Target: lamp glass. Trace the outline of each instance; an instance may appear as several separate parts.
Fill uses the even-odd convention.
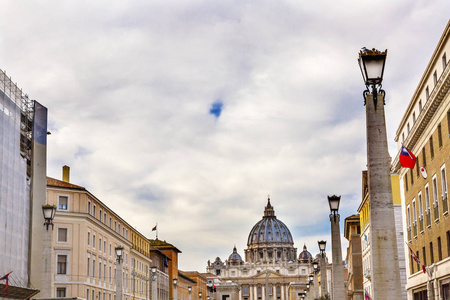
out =
[[[311,288],[310,287],[310,284],[308,284],[310,283],[306,284],[307,289]]]
[[[191,292],[192,291],[192,287],[190,286],[188,286],[188,291]]]
[[[121,246],[119,246],[115,248],[115,250],[116,256],[120,258],[121,256],[122,258],[123,253],[123,249],[125,249]]]
[[[309,275],[309,281],[313,282],[312,281],[314,280],[314,276],[313,275]]]
[[[50,205],[43,205],[42,208],[45,221],[46,220],[53,220],[56,210],[56,206]]]
[[[374,51],[368,51],[368,53],[361,53],[359,59],[359,63],[365,84],[368,85],[381,84],[383,77],[384,70],[386,57],[386,52],[382,53],[376,50]]]
[[[319,262],[315,261],[311,264],[313,265],[313,269],[316,270],[318,269],[318,263]]]
[[[323,251],[321,252],[325,251],[326,247],[326,241],[322,240],[323,241],[318,241],[318,243],[320,251]]]
[[[337,212],[339,208],[340,201],[340,197],[334,196],[330,196],[332,197],[328,197],[328,201],[329,203],[330,209],[332,212],[335,211]]]
[[[201,297],[202,296],[202,292],[199,292],[199,297]]]
[[[173,280],[173,284],[176,285],[177,285],[177,278],[174,278]]]
[[[151,269],[151,271],[154,275],[156,273],[157,269],[157,267],[156,266],[152,266]]]

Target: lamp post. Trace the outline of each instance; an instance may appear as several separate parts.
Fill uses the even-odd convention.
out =
[[[340,216],[338,212],[341,197],[334,195],[332,196],[328,196],[328,199],[330,210],[331,234],[332,238],[332,293],[333,299],[345,299],[344,273],[342,261],[341,239],[340,232]]]
[[[318,298],[319,296],[319,292],[318,279],[317,277],[319,269],[319,264],[315,259],[312,264],[313,268],[314,275],[313,273],[312,277],[313,275],[314,294],[314,298]]]
[[[152,278],[152,300],[157,300],[157,268],[156,266],[152,266],[151,268]],[[189,300],[191,300],[190,298]]]
[[[323,297],[328,293],[327,284],[327,268],[325,258],[326,241],[323,240],[318,242],[320,253],[320,259],[321,289],[321,296]]]
[[[123,296],[123,264],[122,266],[123,258],[123,252],[124,248],[123,246],[119,246],[115,248],[116,260],[117,260],[116,279],[116,300],[122,300]]]
[[[364,48],[360,51],[358,60],[367,90],[363,92],[366,109],[367,155],[370,223],[371,233],[370,237],[371,251],[372,285],[372,299],[401,299],[401,286],[394,215],[392,192],[390,174],[390,159],[388,151],[384,110],[385,93],[381,88],[387,51],[381,52],[375,49],[369,50]]]
[[[177,278],[173,278],[173,300],[177,300]]]
[[[53,290],[54,282],[52,274],[53,274],[53,262],[52,247],[53,221],[55,214],[56,210],[56,206],[52,205],[43,205],[42,208],[44,219],[45,220],[44,225],[46,227],[46,231],[44,231],[43,242],[42,265],[43,269],[43,273],[41,277],[41,289],[40,298],[52,298]],[[51,225],[51,231],[48,230]]]

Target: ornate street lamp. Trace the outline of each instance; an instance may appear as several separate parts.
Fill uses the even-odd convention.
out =
[[[341,241],[340,230],[340,216],[338,212],[341,196],[332,195],[334,196],[328,196],[328,200],[330,209],[331,235],[332,239],[332,283],[333,281],[332,290],[332,294],[335,299],[345,299],[344,268],[343,270],[342,257]]]
[[[152,266],[151,268],[152,278],[152,287],[151,285],[152,290],[151,295],[152,293],[152,300],[157,300],[157,280],[157,268],[156,266]]]
[[[312,283],[314,279],[314,275],[310,274],[309,277],[309,282]]]
[[[192,286],[188,286],[188,288],[189,300],[192,300]]]
[[[366,94],[370,93],[369,85],[372,89],[373,100],[376,108],[377,98],[377,86],[381,86],[382,81],[383,79],[385,63],[387,54],[387,50],[381,52],[375,49],[369,50],[364,47],[360,52],[358,61],[365,84],[368,89],[363,93],[366,99]],[[384,96],[384,92],[381,88],[380,91]]]
[[[327,267],[325,259],[325,257],[326,241],[322,240],[317,242],[319,243],[318,244],[320,252],[320,261],[321,281],[321,296],[323,297],[328,293],[327,286]]]
[[[315,261],[312,263],[314,271],[318,271],[319,269],[319,263],[316,261]]]
[[[56,206],[54,205],[50,205],[46,204],[48,205],[43,205],[42,207],[44,219],[45,221],[44,226],[46,226],[46,228],[47,232],[50,225],[51,225],[53,231],[53,225],[54,227],[53,221],[55,214],[56,210]]]
[[[397,244],[390,172],[390,159],[388,148],[384,108],[385,91],[381,89],[383,79],[387,50],[383,52],[375,49],[370,50],[363,48],[359,53],[358,61],[366,88],[363,94],[366,111],[367,153],[368,182],[369,198],[370,239],[371,250],[372,292],[373,299],[401,299],[401,285],[399,268]],[[382,100],[381,105],[377,106],[377,100],[380,96]]]
[[[177,300],[177,278],[173,278],[173,299],[176,300]]]
[[[123,264],[122,266],[123,259],[123,255],[124,247],[122,246],[117,246],[119,247],[115,247],[115,251],[117,263],[116,278],[116,300],[122,300],[123,296]]]

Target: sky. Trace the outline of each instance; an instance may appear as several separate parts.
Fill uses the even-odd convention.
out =
[[[312,1],[208,1],[204,0],[160,1],[0,1],[0,66],[28,95],[49,109],[47,175],[61,180],[63,164],[71,167],[71,183],[83,186],[148,238],[156,238],[152,228],[158,223],[158,237],[180,248],[179,269],[205,272],[207,260],[227,259],[235,245],[242,257],[250,230],[261,219],[269,195],[277,217],[289,227],[299,254],[305,244],[313,255],[318,252],[317,240],[328,240],[327,250],[331,249],[328,195],[341,195],[341,233],[345,218],[356,213],[361,200],[361,173],[366,167],[365,109],[362,95],[365,88],[357,61],[359,50],[363,47],[388,50],[383,87],[386,92],[386,116],[389,152],[393,159],[397,154],[395,131],[449,19],[450,0]],[[349,244],[342,237],[343,249]]]

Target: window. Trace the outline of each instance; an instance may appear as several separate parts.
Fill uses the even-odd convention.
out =
[[[409,136],[410,130],[410,125],[408,121],[407,126],[407,132]]]
[[[413,186],[414,182],[413,169],[410,169],[410,174],[411,186]]]
[[[417,221],[416,208],[416,203],[415,198],[412,202],[413,219],[414,224],[413,222],[414,226],[415,225]]]
[[[405,190],[408,191],[408,175],[409,174],[405,173],[405,181],[404,179],[405,185]]]
[[[428,100],[430,95],[429,92],[429,87],[427,86],[425,91],[426,95],[426,100]]]
[[[109,221],[109,227],[112,228],[112,219],[110,216]]]
[[[61,298],[65,298],[66,296],[66,288],[64,287],[57,287],[56,292],[56,297]]]
[[[90,232],[88,232],[87,235],[87,245],[90,246]]]
[[[412,240],[411,239],[411,218],[410,207],[408,204],[407,209],[407,221],[408,229],[407,227],[408,235],[408,241]]]
[[[90,272],[90,257],[88,257],[87,260],[87,275],[89,278]]]
[[[423,218],[423,209],[422,194],[423,193],[419,192],[418,197],[418,206],[419,220],[422,220]]]
[[[438,195],[437,184],[437,180],[436,175],[434,175],[432,180],[433,196],[434,203],[435,215],[435,220],[438,220],[439,218],[439,206]]]
[[[419,100],[419,114],[421,112],[423,108],[422,104],[422,100]]]
[[[88,214],[91,214],[91,203],[92,202],[88,201]]]
[[[58,199],[58,210],[68,210],[68,196],[59,196]]]
[[[121,227],[120,222],[118,225],[118,231],[120,235]]]
[[[102,221],[102,211],[100,208],[99,213],[99,219],[101,223]]]
[[[419,161],[419,157],[416,157],[416,176],[419,177],[420,175],[420,170],[419,163],[420,165]]]
[[[442,139],[442,135],[441,124],[439,124],[438,127],[438,138],[439,148],[442,148],[443,143]]]
[[[109,266],[109,282],[113,281],[112,280],[112,275],[111,277],[112,273],[111,266]]]
[[[57,255],[57,274],[67,274],[67,255]]]
[[[435,263],[434,262],[434,258],[433,247],[433,243],[431,242],[429,243],[430,249],[430,254],[431,264]]]
[[[434,151],[433,140],[433,136],[431,136],[430,139],[430,154],[432,160],[434,157]]]
[[[437,238],[438,250],[438,260],[441,261],[442,259],[442,255],[441,242],[441,238],[439,237]]]
[[[435,69],[435,72],[433,74],[433,80],[435,87],[437,84],[437,80],[438,82],[437,76],[437,72]]]
[[[441,183],[442,193],[443,211],[444,213],[448,213],[448,203],[447,192],[446,173],[445,164],[442,168],[441,166]]]
[[[106,255],[106,240],[104,240],[103,245],[103,250]]]
[[[405,139],[405,135],[406,134],[402,133],[402,143],[404,143]]]
[[[413,125],[416,121],[416,115],[414,111],[412,115],[413,121]]]
[[[118,222],[114,221],[114,231],[117,231],[117,223]]]
[[[93,215],[95,219],[96,216],[96,206],[94,203],[93,208]]]
[[[107,220],[107,215],[105,211],[103,221],[105,225]]]
[[[426,208],[428,212],[430,209],[430,201],[429,190],[428,183],[425,187],[425,192]]]
[[[449,135],[450,138],[450,109],[447,113],[447,122]]]
[[[69,229],[65,228],[58,228],[57,233],[57,241],[60,242],[68,242],[67,231]]]
[[[445,52],[442,57],[443,70],[444,68],[444,71],[447,66],[447,63],[446,54]]]
[[[112,245],[110,242],[109,247],[109,255],[112,256]]]
[[[128,228],[126,231],[126,239],[128,239]]]
[[[94,233],[92,241],[92,245],[95,250],[96,246],[96,236]]]
[[[422,152],[423,167],[425,168],[426,166],[426,158],[425,147],[423,147]]]
[[[102,249],[102,240],[103,239],[99,238],[99,250],[101,253]]]
[[[424,247],[422,248],[423,256],[423,264],[426,265],[427,265],[426,258],[426,248]]]
[[[89,289],[87,289],[86,298],[86,300],[89,300]]]
[[[92,276],[94,279],[95,275],[95,258],[93,258],[92,263]]]
[[[101,279],[102,273],[102,263],[100,259],[99,264],[99,281]]]
[[[450,257],[450,231],[448,231],[446,232],[447,242],[447,256]]]

